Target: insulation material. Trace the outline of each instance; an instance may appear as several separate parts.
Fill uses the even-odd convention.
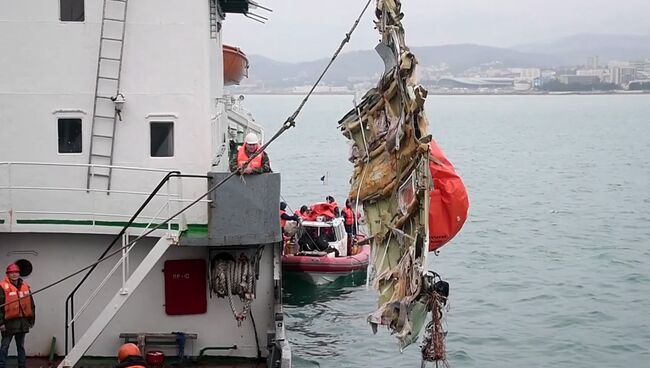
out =
[[[462,182],[429,134],[429,125],[424,109],[427,92],[416,80],[417,59],[404,42],[404,31],[401,23],[402,15],[399,0],[377,0],[375,25],[381,35],[382,41],[376,48],[385,65],[385,72],[375,88],[368,91],[359,103],[339,121],[339,127],[351,143],[350,160],[354,162],[349,198],[362,204],[366,217],[372,251],[370,276],[379,294],[377,311],[367,318],[375,332],[379,325],[385,325],[397,338],[401,350],[416,340],[425,322],[433,295],[429,277],[425,276],[428,252],[440,247],[457,233],[465,220],[468,206],[467,195]]]

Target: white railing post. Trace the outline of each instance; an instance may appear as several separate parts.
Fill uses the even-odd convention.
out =
[[[91,202],[92,222],[92,227],[96,226],[96,192],[93,190],[90,191],[91,197]],[[95,171],[94,164],[91,164],[90,170],[91,174],[90,184],[94,182],[94,175]],[[90,189],[90,185],[89,188],[87,189]]]
[[[183,182],[182,178],[177,178],[177,194],[179,201],[178,203],[177,201],[177,206],[176,211],[178,212],[181,208],[183,205],[183,189],[182,182]],[[187,230],[187,218],[185,212],[184,212],[180,214],[179,222],[178,220],[179,226],[179,230],[178,228],[179,233],[183,231]]]
[[[121,261],[122,265],[122,284],[120,290],[120,295],[124,295],[128,294],[128,290],[126,288],[126,282],[128,278],[128,255],[129,251],[126,246],[128,243],[128,234],[124,233],[122,236],[122,257]]]
[[[167,218],[171,218],[170,217],[172,213],[171,202],[170,179],[172,178],[169,178],[166,183],[167,199]],[[167,222],[167,224],[168,232],[171,233],[171,227],[173,219]]]
[[[14,213],[13,201],[12,196],[13,198],[13,194],[12,187],[13,189],[12,180],[12,165],[10,161],[7,165],[8,189],[8,219],[9,224],[8,225],[11,232],[12,230],[14,219],[14,218],[13,211]]]

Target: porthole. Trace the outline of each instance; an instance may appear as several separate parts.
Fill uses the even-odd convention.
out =
[[[29,276],[32,272],[33,271],[33,267],[31,262],[25,259],[20,259],[15,262],[18,266],[20,269],[20,275],[21,277],[25,277]]]

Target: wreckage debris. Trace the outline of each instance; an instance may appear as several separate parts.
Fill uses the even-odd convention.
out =
[[[454,237],[464,224],[469,204],[466,189],[450,161],[444,155],[429,133],[429,122],[423,109],[428,92],[417,83],[416,74],[417,59],[407,46],[401,20],[402,16],[400,0],[377,0],[375,25],[381,36],[381,42],[376,48],[385,65],[385,71],[375,88],[368,91],[357,105],[339,121],[339,128],[351,143],[349,160],[354,163],[349,196],[363,205],[372,248],[371,266],[373,285],[379,292],[378,309],[367,318],[375,333],[380,325],[386,326],[397,338],[401,350],[416,340],[424,326],[428,312],[433,310],[431,323],[427,325],[425,342],[422,348],[423,361],[445,362],[444,335],[442,328],[443,308],[447,301],[449,286],[438,277],[426,274],[429,253],[436,251]]]

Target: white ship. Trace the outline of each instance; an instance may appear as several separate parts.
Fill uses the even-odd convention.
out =
[[[257,366],[290,367],[292,354],[285,338],[282,311],[278,208],[280,184],[279,173],[247,177],[245,183],[237,175],[204,199],[123,251],[119,249],[181,210],[227,176],[229,156],[249,131],[263,133],[236,100],[224,95],[224,65],[221,33],[226,13],[246,13],[251,1],[103,0],[52,0],[0,1],[0,187],[0,265],[18,262],[22,276],[35,291],[36,325],[25,339],[28,357],[58,356],[57,365],[72,367],[91,356],[115,359],[116,349],[125,341],[135,341],[146,350],[163,350],[168,356],[183,352],[205,366],[213,356]],[[115,256],[61,283],[39,292],[43,288],[117,251]]]

